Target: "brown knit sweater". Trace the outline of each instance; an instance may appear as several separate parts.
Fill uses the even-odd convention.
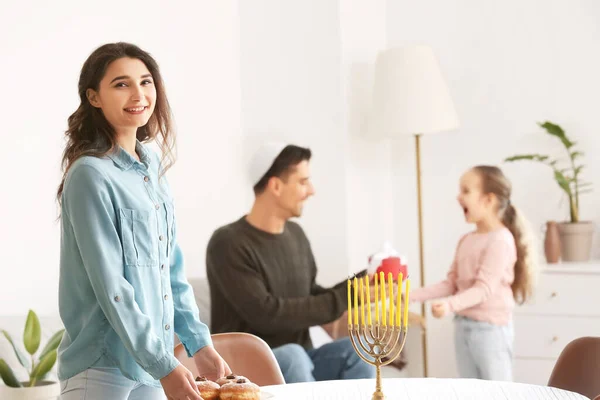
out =
[[[347,308],[347,284],[345,280],[329,290],[315,283],[317,268],[309,242],[301,227],[296,223],[288,221],[282,234],[272,234],[253,227],[244,218],[216,230],[210,239],[207,250],[207,272],[211,294],[211,333],[234,332],[246,332],[259,336],[273,348],[290,343],[296,343],[308,349],[312,347],[308,329],[313,326],[329,323],[340,317]]]

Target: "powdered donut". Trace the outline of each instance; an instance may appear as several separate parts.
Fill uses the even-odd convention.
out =
[[[220,386],[216,383],[209,380],[203,376],[195,378],[195,382],[200,392],[201,397],[205,400],[217,400],[219,397],[219,392]]]
[[[220,400],[260,400],[260,388],[255,384],[251,382],[246,379],[242,378],[235,381],[227,383],[221,386],[220,393]]]

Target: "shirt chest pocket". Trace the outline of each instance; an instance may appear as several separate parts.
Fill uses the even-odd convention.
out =
[[[121,238],[123,248],[125,265],[130,266],[158,266],[158,243],[156,214],[152,211],[125,209],[120,209],[120,216]]]

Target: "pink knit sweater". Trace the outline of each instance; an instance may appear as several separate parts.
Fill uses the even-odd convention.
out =
[[[463,316],[476,320],[483,321],[498,325],[506,325],[509,321],[515,304],[511,287],[514,277],[514,267],[517,257],[514,237],[508,229],[504,227],[498,230],[488,233],[471,232],[462,237],[459,242],[453,262],[445,280],[441,282],[427,287],[411,290],[410,298],[415,302],[446,297],[451,311]]]

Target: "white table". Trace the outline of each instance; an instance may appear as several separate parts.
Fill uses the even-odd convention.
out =
[[[388,400],[515,400],[567,400],[584,400],[588,398],[578,394],[549,387],[506,382],[497,382],[478,380],[421,378],[395,379],[383,379],[383,391]],[[274,386],[266,386],[262,388],[263,395],[261,400],[280,400],[306,399],[319,400],[323,399],[332,400],[370,400],[375,388],[375,380],[346,380],[342,381],[331,381],[290,384]]]

